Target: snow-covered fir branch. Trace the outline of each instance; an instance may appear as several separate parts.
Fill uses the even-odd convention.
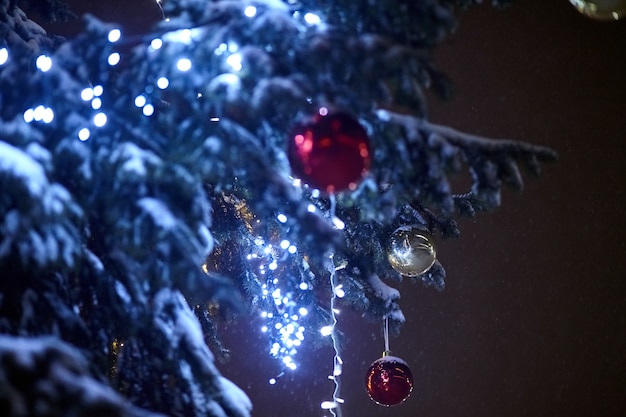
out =
[[[404,278],[386,259],[390,235],[401,226],[414,225],[431,235],[447,237],[461,234],[454,216],[498,207],[502,186],[522,187],[519,164],[538,174],[539,163],[555,159],[553,150],[515,141],[486,139],[429,122],[424,90],[432,89],[445,98],[450,92],[450,82],[431,60],[431,50],[454,30],[456,8],[474,1],[427,0],[422,2],[384,1],[242,1],[164,0],[165,21],[140,40],[126,41],[118,27],[87,16],[83,34],[59,44],[9,0],[0,0],[0,183],[0,272],[13,278],[0,281],[0,331],[17,336],[53,335],[79,349],[91,365],[75,371],[93,387],[92,378],[104,378],[135,406],[176,416],[248,417],[251,405],[245,394],[218,373],[212,352],[222,352],[216,322],[243,311],[263,317],[269,353],[291,370],[297,368],[296,354],[303,341],[323,339],[318,329],[330,321],[329,291],[373,321],[388,316],[397,330],[404,317],[399,293],[384,281]],[[293,127],[321,111],[349,113],[366,130],[371,144],[371,166],[355,189],[330,195],[294,177],[286,150]],[[30,356],[52,349],[51,367],[83,360],[58,341],[19,340]],[[434,259],[428,270],[410,279],[441,290],[445,287],[443,266]],[[117,407],[116,415],[142,415],[101,384],[92,390]],[[472,188],[461,193],[453,192],[449,178],[466,170]],[[11,417],[20,415],[22,396],[40,396],[39,392],[20,392],[11,397]],[[18,355],[8,338],[1,340],[0,355]],[[329,276],[338,284],[329,289]]]

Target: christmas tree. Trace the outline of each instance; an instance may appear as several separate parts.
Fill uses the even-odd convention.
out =
[[[498,208],[503,187],[522,189],[522,171],[537,176],[542,162],[555,160],[556,154],[549,148],[511,140],[492,140],[429,121],[426,94],[449,98],[453,85],[432,60],[432,50],[456,29],[458,13],[476,1],[243,1],[171,0],[158,3],[164,17],[149,33],[127,38],[117,26],[86,15],[83,33],[69,40],[51,35],[34,23],[14,1],[2,0],[0,58],[0,214],[0,270],[2,274],[0,309],[0,380],[3,415],[97,415],[248,416],[252,405],[244,393],[218,371],[214,360],[228,357],[217,328],[240,312],[261,317],[268,345],[258,347],[283,368],[276,376],[298,370],[300,345],[332,345],[336,353],[329,372],[335,383],[341,374],[341,333],[334,329],[336,305],[357,311],[365,321],[386,322],[392,333],[400,332],[404,317],[394,283],[406,279],[443,291],[446,270],[436,257],[435,240],[460,236],[457,219]],[[29,6],[29,12],[55,20],[68,17],[71,11],[59,0]],[[341,398],[336,390],[326,405],[331,414],[341,414]]]

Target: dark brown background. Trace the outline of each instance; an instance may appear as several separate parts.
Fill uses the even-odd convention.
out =
[[[404,405],[389,409],[379,407],[368,399],[363,384],[365,369],[379,356],[383,346],[379,326],[366,323],[348,311],[341,312],[340,326],[348,338],[342,354],[345,361],[341,395],[346,401],[342,417],[558,416],[621,417],[626,416],[626,290],[625,199],[626,125],[626,22],[600,23],[583,18],[564,0],[520,0],[505,13],[479,6],[461,16],[459,31],[436,51],[436,60],[455,82],[457,94],[449,104],[431,100],[431,120],[480,135],[518,139],[551,146],[560,152],[559,164],[547,166],[541,179],[528,181],[523,195],[505,192],[501,210],[462,222],[462,239],[439,243],[439,257],[448,271],[447,288],[443,294],[407,283],[400,284],[407,323],[400,337],[391,340],[393,352],[409,362],[415,376],[415,391]],[[300,353],[301,367],[272,387],[266,382],[279,368],[265,352],[265,341],[258,331],[259,323],[245,323],[247,318],[225,330],[234,355],[231,363],[220,365],[221,371],[247,391],[255,406],[254,417],[311,417],[324,415],[318,404],[331,397],[332,385],[327,378],[332,366],[332,352],[325,349]],[[139,33],[161,16],[153,0],[114,0],[85,2],[76,0],[76,12],[90,11],[106,19],[121,22],[126,33]],[[55,25],[52,31],[68,33],[68,27]]]

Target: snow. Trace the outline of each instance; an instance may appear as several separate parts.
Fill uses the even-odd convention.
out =
[[[130,304],[132,300],[131,296],[124,285],[119,281],[115,280],[115,289],[117,294],[125,303]]]
[[[180,292],[165,288],[157,293],[155,297],[155,308],[160,312],[155,319],[158,327],[166,334],[168,335],[173,344],[178,345],[182,339],[192,348],[202,350],[208,355],[207,359],[213,360],[213,356],[206,346],[200,324],[184,298]],[[166,317],[166,315],[171,315],[169,306],[175,303],[174,317]]]
[[[376,296],[384,301],[387,307],[395,300],[400,299],[400,293],[398,290],[387,285],[379,278],[377,274],[371,274],[368,279],[368,281],[373,289]]]
[[[175,216],[171,212],[164,202],[154,198],[149,197],[145,197],[138,200],[137,205],[150,215],[155,223],[160,227],[166,230],[172,230],[176,225],[177,221]]]
[[[48,185],[48,181],[43,168],[38,162],[26,153],[19,149],[3,141],[0,141],[0,172],[6,172],[15,177],[20,179],[25,183],[30,194],[35,197],[40,196]]]
[[[121,170],[127,173],[133,173],[139,176],[145,176],[147,173],[147,165],[158,165],[161,161],[159,157],[153,153],[145,150],[132,143],[124,143],[112,152],[110,159],[115,162],[122,162]]]
[[[248,416],[252,408],[252,403],[248,396],[240,388],[227,378],[221,376],[220,379],[219,377],[223,399],[226,403],[228,409],[235,411],[242,416]]]

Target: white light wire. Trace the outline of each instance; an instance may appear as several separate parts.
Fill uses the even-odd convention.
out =
[[[335,417],[341,417],[342,415],[340,407],[340,403],[343,403],[343,399],[339,398],[340,384],[336,370],[341,370],[343,361],[340,356],[336,335],[336,329],[337,319],[335,311],[336,291],[335,273],[337,269],[334,264],[334,256],[332,253],[329,257],[330,282],[332,295],[331,294],[330,306],[332,322],[332,327],[331,338],[334,351],[332,379],[334,383],[333,399],[334,407],[329,409],[330,413]],[[330,217],[331,219],[335,217],[336,200],[334,195],[330,194]]]

